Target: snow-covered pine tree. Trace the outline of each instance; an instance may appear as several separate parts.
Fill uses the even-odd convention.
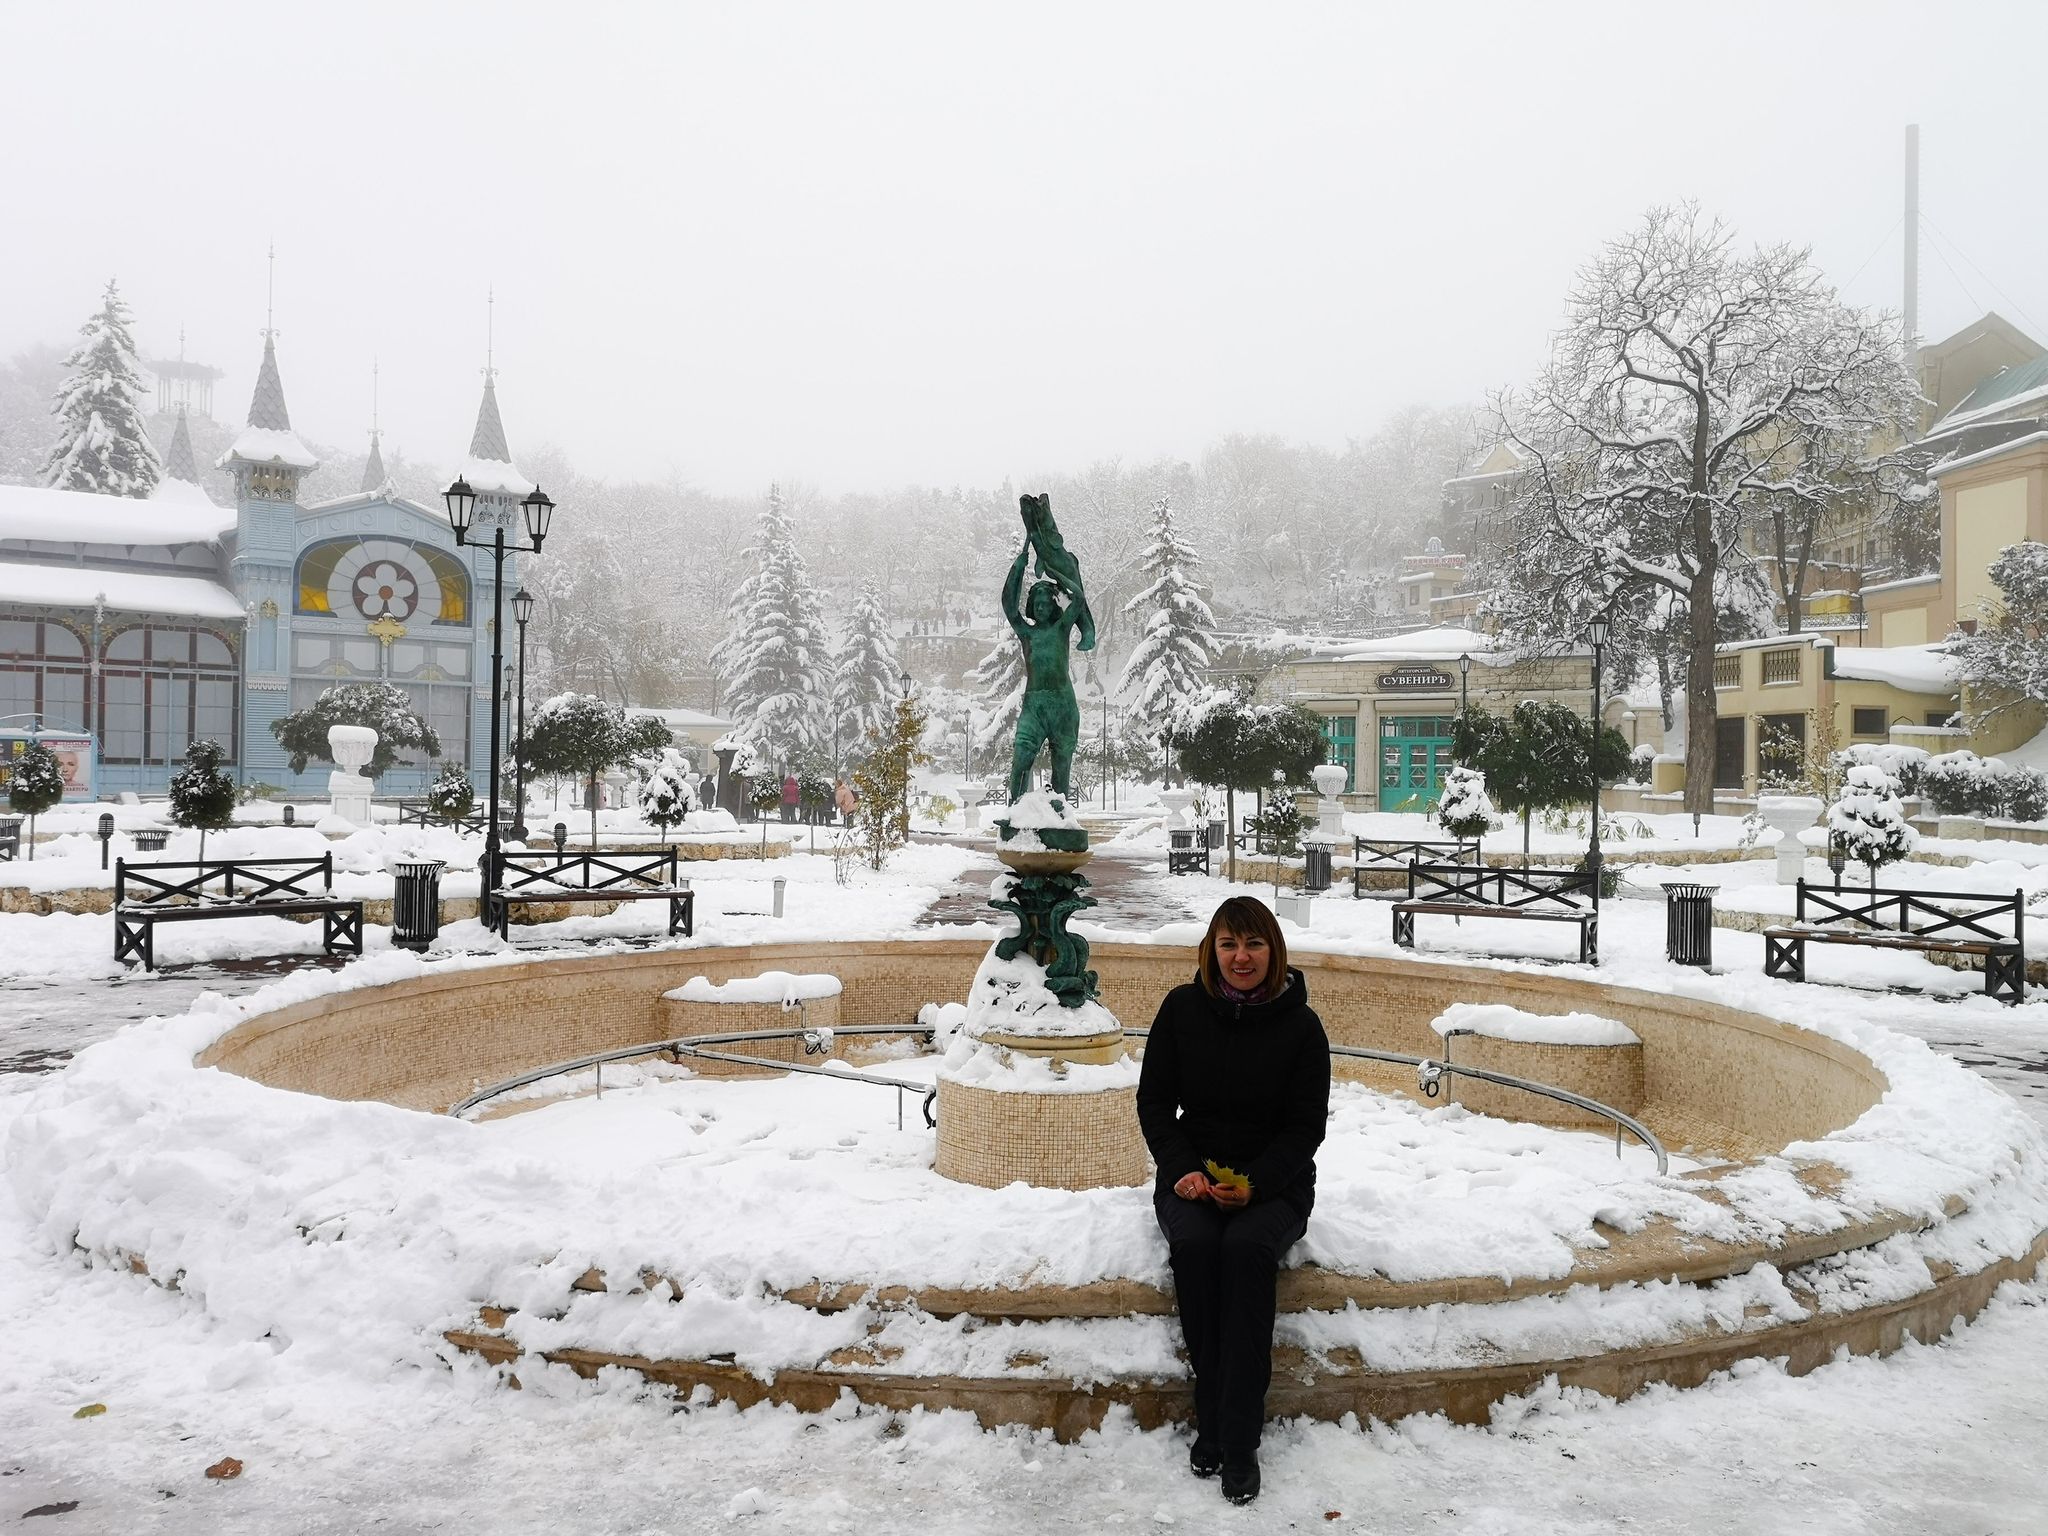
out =
[[[1828,809],[1827,822],[1831,836],[1841,847],[1846,858],[1866,865],[1872,890],[1878,868],[1906,856],[1917,845],[1918,833],[1907,821],[1890,780],[1882,768],[1868,764],[1850,768],[1838,799]]]
[[[1502,821],[1487,792],[1484,772],[1477,769],[1454,764],[1446,770],[1443,776],[1436,814],[1441,828],[1460,840],[1478,838],[1501,825]]]
[[[847,617],[845,634],[835,662],[831,694],[836,717],[836,741],[842,751],[857,749],[871,733],[881,733],[887,726],[898,690],[899,665],[876,584],[871,578],[864,581]]]
[[[753,570],[736,591],[728,610],[727,636],[712,650],[711,660],[720,680],[726,711],[738,723],[739,732],[778,762],[788,762],[806,751],[820,749],[829,735],[828,700],[831,677],[831,657],[820,605],[803,560],[779,488],[773,487],[760,518],[752,551]]]
[[[978,771],[1007,775],[1027,677],[1022,648],[1015,638],[1006,633],[993,650],[967,674],[967,681],[974,695],[981,700],[987,719],[977,725],[976,746]]]
[[[1155,502],[1149,540],[1141,567],[1153,579],[1123,606],[1126,614],[1149,615],[1138,620],[1139,638],[1123,670],[1121,687],[1138,719],[1156,731],[1166,730],[1176,711],[1202,691],[1200,672],[1212,656],[1214,615],[1197,588],[1192,573],[1199,560],[1195,550],[1175,529],[1170,495],[1161,495]]]
[[[141,407],[143,389],[126,307],[112,278],[105,289],[101,308],[79,328],[84,339],[64,361],[70,372],[58,390],[52,413],[61,416],[60,435],[43,464],[43,484],[54,488],[148,499],[162,477],[162,462],[145,428]]]
[[[204,860],[206,831],[226,828],[231,824],[238,797],[234,782],[220,767],[225,755],[223,747],[214,740],[198,740],[189,744],[183,769],[170,780],[168,788],[171,819],[178,825],[200,831],[199,859]]]
[[[39,740],[31,740],[14,762],[8,784],[9,803],[12,810],[29,818],[27,857],[32,861],[35,855],[35,822],[38,815],[61,802],[64,791],[62,771],[54,752]]]
[[[433,813],[446,820],[458,821],[470,814],[475,805],[475,790],[462,764],[451,760],[440,764],[440,772],[428,788],[426,798]]]
[[[642,775],[637,788],[637,805],[644,820],[661,830],[665,843],[669,828],[677,825],[698,808],[695,796],[687,780],[689,762],[678,749],[668,745],[654,755],[635,759]]]

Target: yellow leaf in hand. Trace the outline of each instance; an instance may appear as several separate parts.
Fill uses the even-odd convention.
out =
[[[1213,1160],[1205,1160],[1205,1166],[1210,1177],[1214,1182],[1231,1188],[1248,1190],[1251,1186],[1248,1178],[1232,1169],[1219,1164]]]

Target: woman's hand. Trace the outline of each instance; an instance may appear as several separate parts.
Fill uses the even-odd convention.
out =
[[[1182,1199],[1192,1201],[1215,1197],[1217,1188],[1204,1173],[1198,1171],[1185,1174],[1174,1186],[1174,1192]]]
[[[1209,1198],[1220,1207],[1227,1209],[1241,1208],[1249,1203],[1251,1193],[1250,1185],[1235,1185],[1220,1183],[1211,1183]]]

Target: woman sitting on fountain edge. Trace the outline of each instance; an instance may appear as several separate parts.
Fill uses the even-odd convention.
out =
[[[1222,1473],[1222,1492],[1235,1504],[1256,1498],[1260,1480],[1257,1456],[1270,1377],[1278,1260],[1305,1232],[1316,1189],[1313,1155],[1325,1136],[1330,1082],[1329,1044],[1300,973],[1287,968],[1285,942],[1273,913],[1254,897],[1231,897],[1217,909],[1198,950],[1198,979],[1167,994],[1152,1025],[1142,1062],[1136,1109],[1157,1170],[1154,1209],[1169,1246],[1179,1314],[1192,1373],[1197,1428],[1189,1463],[1198,1478]]]

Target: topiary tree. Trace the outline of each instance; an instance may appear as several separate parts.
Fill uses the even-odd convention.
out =
[[[642,818],[661,831],[666,844],[668,829],[681,823],[698,808],[696,798],[687,780],[688,759],[672,745],[666,745],[653,755],[636,759],[642,773],[637,789],[637,805]]]
[[[1902,807],[1883,768],[1868,764],[1850,767],[1839,798],[1829,808],[1827,820],[1831,838],[1840,846],[1846,858],[1867,865],[1871,890],[1875,891],[1875,876],[1879,867],[1905,857],[1917,845],[1918,833],[1905,819]]]
[[[226,752],[217,741],[201,740],[189,743],[183,768],[169,783],[170,812],[175,824],[200,831],[199,860],[204,861],[206,831],[223,829],[231,825],[238,797],[234,781],[220,768]]]
[[[441,764],[439,774],[428,789],[426,799],[433,813],[444,820],[459,821],[470,814],[475,805],[475,790],[462,766],[451,761]]]
[[[1478,769],[1454,764],[1444,774],[1436,813],[1440,827],[1458,840],[1477,839],[1501,825],[1501,820],[1488,793],[1485,774]]]
[[[292,772],[303,773],[311,760],[334,762],[328,743],[328,729],[335,725],[365,726],[378,732],[378,742],[364,773],[374,781],[397,762],[402,752],[435,758],[443,751],[440,739],[416,712],[410,696],[399,686],[383,682],[339,684],[324,690],[311,708],[286,715],[271,724],[272,733],[289,754]]]
[[[1325,747],[1321,718],[1299,704],[1264,705],[1251,702],[1247,686],[1209,690],[1175,718],[1174,731],[1183,773],[1199,782],[1222,787],[1226,793],[1226,826],[1235,832],[1235,793],[1306,786],[1310,769],[1322,761]],[[1236,879],[1235,839],[1228,852],[1228,877]]]
[[[1454,757],[1459,764],[1479,770],[1496,805],[1522,818],[1525,858],[1529,851],[1532,813],[1588,801],[1592,798],[1594,770],[1603,784],[1626,773],[1630,749],[1620,732],[1604,725],[1599,732],[1596,763],[1591,722],[1582,714],[1556,702],[1524,700],[1505,716],[1474,707],[1459,715],[1454,733]]]
[[[604,771],[672,746],[672,740],[662,720],[652,716],[628,717],[623,706],[590,695],[570,692],[546,700],[532,713],[527,740],[517,747],[531,769],[546,774],[580,778],[586,781],[591,821],[591,847],[597,844],[597,780]]]
[[[59,803],[64,793],[64,782],[57,756],[41,741],[31,739],[13,764],[8,788],[10,809],[29,818],[28,857],[32,862],[35,854],[35,820],[41,813]]]

